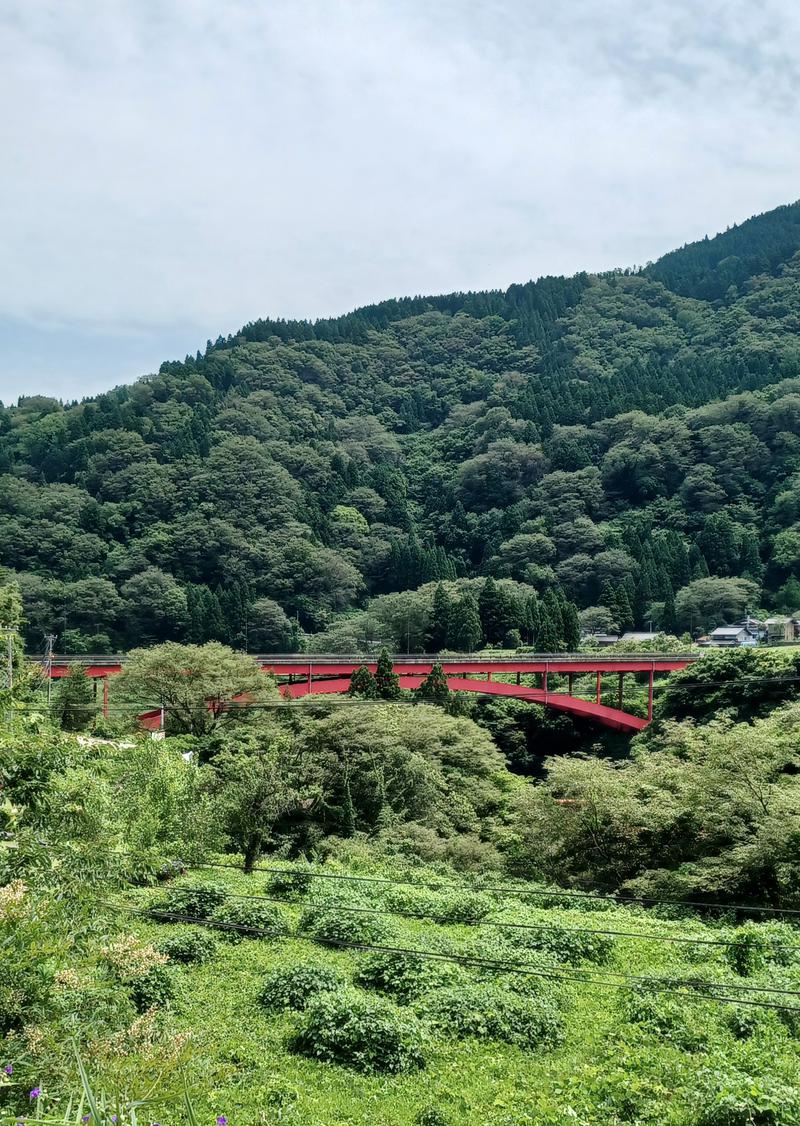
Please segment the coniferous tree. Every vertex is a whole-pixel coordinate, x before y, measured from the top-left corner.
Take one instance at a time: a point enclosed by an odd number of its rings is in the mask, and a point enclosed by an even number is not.
[[[670,634],[676,634],[678,627],[674,593],[671,586],[664,602],[661,627],[664,632]]]
[[[560,637],[559,633],[560,623],[558,625],[554,622],[549,609],[543,601],[540,610],[538,631],[534,641],[537,652],[544,653],[553,653],[559,650]]]
[[[465,591],[455,605],[451,616],[448,640],[448,646],[463,652],[471,652],[480,646],[482,639],[482,629],[476,600],[471,592]]]
[[[396,699],[400,697],[401,691],[398,675],[394,673],[391,659],[387,650],[383,647],[378,658],[375,679],[378,696],[384,699]]]
[[[425,646],[427,652],[439,652],[447,646],[449,626],[452,609],[452,602],[445,588],[440,582],[436,588],[425,636]]]
[[[431,670],[420,685],[415,694],[422,701],[446,707],[448,703],[450,693],[448,681],[439,662],[433,664]]]
[[[478,598],[478,607],[481,626],[484,638],[489,644],[501,641],[504,631],[501,621],[501,600],[499,588],[492,577],[485,579]]]
[[[348,690],[348,695],[353,696],[359,696],[370,699],[376,699],[379,694],[376,680],[372,673],[365,665],[361,665],[351,673],[350,684]]]
[[[525,625],[528,641],[532,644],[536,644],[536,639],[539,631],[540,623],[540,603],[537,595],[534,591],[528,598],[525,605]]]
[[[571,601],[567,603],[562,615],[564,623],[563,643],[566,650],[572,652],[577,651],[580,641],[580,636],[581,632],[577,606]]]

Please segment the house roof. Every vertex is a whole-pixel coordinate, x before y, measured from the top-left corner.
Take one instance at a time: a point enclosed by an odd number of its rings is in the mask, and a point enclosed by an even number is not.
[[[749,631],[743,624],[738,626],[726,626],[718,627],[711,631],[710,637],[736,636]]]

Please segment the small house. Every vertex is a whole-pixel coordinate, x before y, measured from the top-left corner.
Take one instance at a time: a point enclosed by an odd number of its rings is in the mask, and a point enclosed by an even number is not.
[[[767,637],[770,643],[775,644],[785,642],[792,642],[796,640],[798,635],[798,623],[796,619],[788,616],[774,616],[767,619],[764,624],[767,631]]]
[[[713,647],[730,647],[753,646],[757,645],[759,640],[757,632],[745,625],[736,624],[734,625],[717,627],[708,636],[708,644]]]

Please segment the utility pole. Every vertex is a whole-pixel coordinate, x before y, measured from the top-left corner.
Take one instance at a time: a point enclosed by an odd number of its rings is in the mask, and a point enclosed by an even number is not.
[[[2,631],[6,636],[6,653],[7,657],[5,678],[7,688],[10,693],[13,689],[14,636],[15,632],[11,627],[4,627]]]
[[[50,708],[52,691],[52,677],[53,657],[55,638],[55,634],[45,634],[45,653],[44,662],[45,674],[47,678],[47,697],[48,709]]]

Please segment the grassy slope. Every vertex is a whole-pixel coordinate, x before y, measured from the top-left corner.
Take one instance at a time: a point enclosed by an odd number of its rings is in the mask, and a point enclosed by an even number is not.
[[[266,1014],[256,999],[265,970],[305,960],[338,967],[349,976],[365,955],[355,951],[332,951],[296,937],[285,939],[247,939],[235,944],[222,941],[213,962],[181,971],[182,985],[173,1013],[177,1026],[192,1033],[195,1049],[189,1086],[202,1118],[225,1112],[233,1123],[257,1121],[258,1112],[267,1112],[267,1119],[308,1124],[363,1123],[410,1124],[425,1107],[436,1106],[453,1122],[471,1123],[648,1122],[693,1123],[698,1070],[730,1068],[800,1083],[796,1043],[773,1015],[750,1040],[736,1040],[724,1025],[726,1006],[683,1001],[676,1029],[661,1033],[629,1021],[623,1008],[625,993],[614,989],[571,987],[564,1045],[553,1052],[531,1052],[491,1041],[451,1041],[433,1035],[425,1046],[426,1070],[408,1075],[372,1077],[291,1054],[284,1045],[297,1017]],[[605,967],[585,966],[598,977],[614,971],[737,980],[715,948],[618,939]],[[695,920],[667,921],[638,910],[621,908],[603,912],[559,909],[539,912],[543,921],[571,927],[598,927],[664,934],[725,935]],[[421,947],[444,937],[458,948],[474,937],[476,928],[396,918],[397,943]],[[264,895],[268,878],[260,874],[249,879],[236,873],[213,878],[233,891]],[[170,927],[141,920],[130,927],[145,938],[159,939]],[[683,1050],[686,1036],[697,1041],[694,1051]],[[287,906],[286,911],[296,920],[300,907]],[[670,1009],[669,999],[659,998],[659,1008]],[[514,918],[513,906],[503,917]]]

